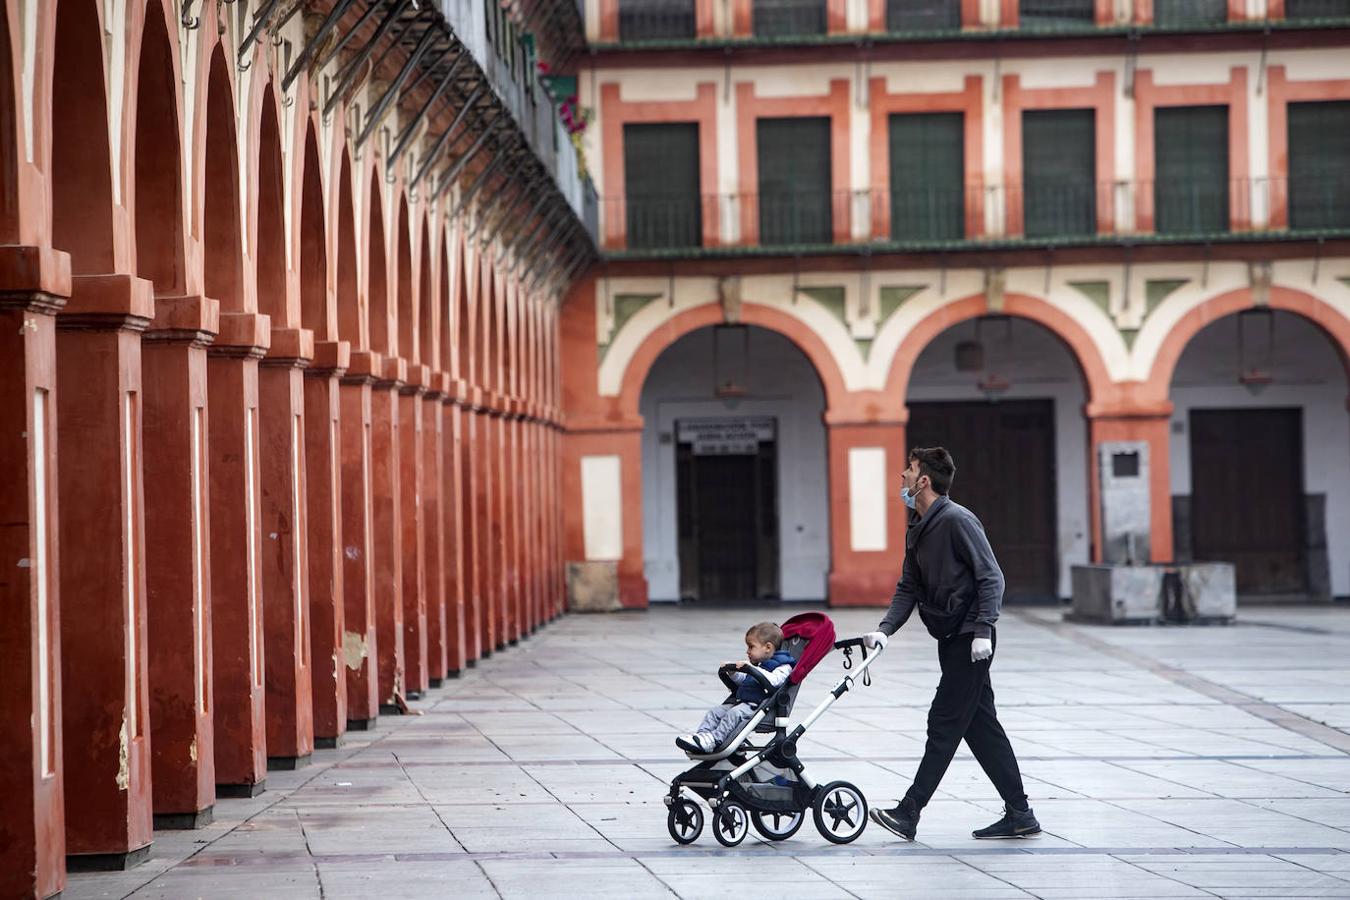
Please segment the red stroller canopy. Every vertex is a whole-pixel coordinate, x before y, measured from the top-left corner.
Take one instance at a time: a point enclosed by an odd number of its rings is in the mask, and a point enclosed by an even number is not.
[[[819,661],[832,651],[836,635],[832,620],[823,613],[815,612],[805,612],[792,617],[781,625],[785,638],[797,638],[807,641],[789,677],[789,683],[800,684]]]

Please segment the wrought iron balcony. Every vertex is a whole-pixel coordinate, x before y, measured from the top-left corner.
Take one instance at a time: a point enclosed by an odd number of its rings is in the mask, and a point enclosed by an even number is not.
[[[1238,179],[1215,183],[1197,179],[1097,183],[1048,178],[1017,185],[980,185],[900,191],[868,190],[835,192],[802,190],[771,194],[745,193],[604,198],[600,203],[604,252],[610,259],[799,253],[959,250],[1165,243],[1219,243],[1244,241],[1350,238],[1350,174],[1292,178]]]
[[[1274,29],[1350,28],[1350,0],[1285,0],[1281,15],[1233,13],[1228,0],[1140,0],[1112,6],[1108,14],[1097,0],[1018,0],[1015,17],[970,19],[969,9],[963,19],[962,0],[885,0],[883,22],[866,36],[873,41],[981,40],[1096,35],[1142,36],[1180,32],[1263,31]],[[617,34],[611,33],[596,43],[602,47],[662,48],[755,46],[759,45],[857,43],[859,32],[829,32],[826,0],[750,0],[750,32],[730,31],[727,22],[715,27],[711,18],[699,23],[695,0],[617,0]]]

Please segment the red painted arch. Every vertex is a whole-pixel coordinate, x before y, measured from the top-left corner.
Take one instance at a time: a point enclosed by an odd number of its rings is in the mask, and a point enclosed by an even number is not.
[[[1090,334],[1064,310],[1044,300],[1027,295],[1010,293],[1005,296],[1001,313],[1036,322],[1049,330],[1067,346],[1078,365],[1087,387],[1089,405],[1098,405],[1108,402],[1118,393],[1097,347]],[[892,360],[886,382],[884,396],[904,402],[911,374],[919,356],[932,340],[948,328],[991,312],[984,294],[978,294],[945,305],[926,316],[906,334]]]
[[[626,366],[618,407],[625,417],[637,417],[641,392],[652,366],[661,353],[682,337],[702,328],[722,323],[724,319],[722,307],[714,302],[681,313],[664,323],[644,340]],[[839,409],[845,403],[847,394],[842,375],[829,349],[820,337],[810,326],[790,315],[768,306],[747,302],[742,305],[741,321],[745,324],[762,327],[782,335],[794,343],[810,360],[824,389],[827,410]]]
[[[1203,328],[1224,317],[1255,306],[1250,288],[1242,288],[1212,297],[1189,311],[1169,330],[1154,360],[1146,385],[1146,394],[1151,399],[1166,400],[1176,366],[1187,345]],[[1270,289],[1269,308],[1296,314],[1310,321],[1324,332],[1337,350],[1350,381],[1350,318],[1313,295],[1291,288],[1274,286]]]

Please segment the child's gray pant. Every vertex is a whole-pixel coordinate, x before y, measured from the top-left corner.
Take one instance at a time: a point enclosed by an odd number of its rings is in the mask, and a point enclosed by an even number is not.
[[[699,732],[710,734],[719,746],[729,736],[739,731],[753,715],[755,707],[747,703],[717,705],[708,711],[698,729]]]

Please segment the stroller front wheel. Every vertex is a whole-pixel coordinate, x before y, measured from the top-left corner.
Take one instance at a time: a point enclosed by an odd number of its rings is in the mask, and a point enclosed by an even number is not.
[[[799,830],[805,820],[804,812],[780,813],[763,813],[756,811],[751,813],[752,821],[759,833],[765,838],[772,841],[780,841],[791,837]]]
[[[670,805],[668,815],[668,830],[672,838],[679,844],[686,845],[695,841],[701,833],[704,819],[702,808],[696,803],[687,799],[678,799]]]
[[[863,833],[868,820],[868,808],[865,798],[857,787],[846,781],[835,781],[820,789],[813,805],[813,813],[817,829],[823,837],[836,844],[850,843]]]
[[[747,835],[750,825],[749,816],[744,806],[735,801],[723,801],[713,813],[712,830],[717,841],[724,846],[730,848],[739,845]]]

